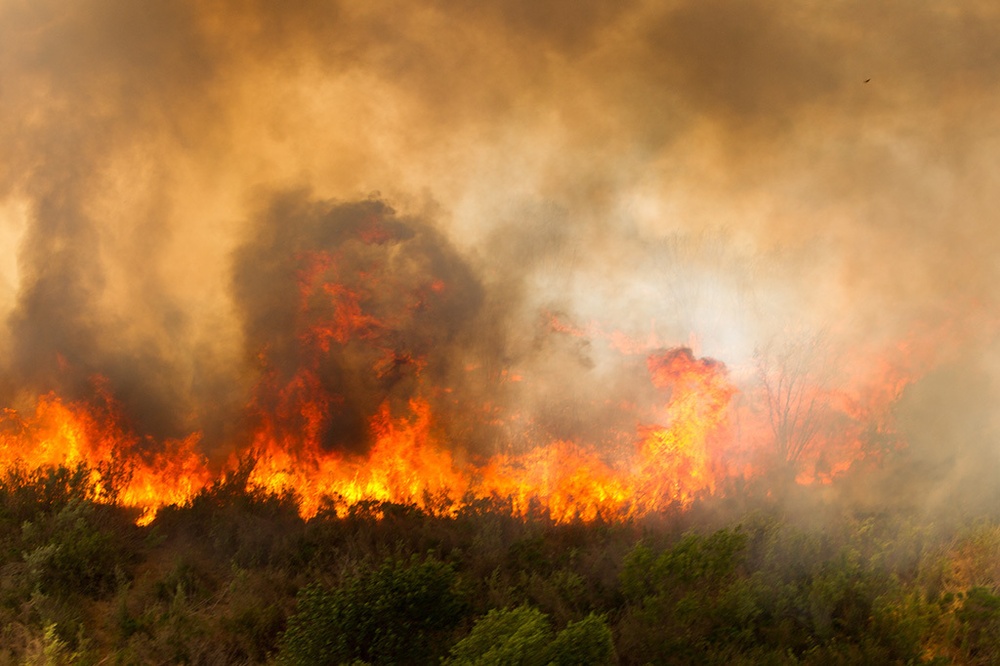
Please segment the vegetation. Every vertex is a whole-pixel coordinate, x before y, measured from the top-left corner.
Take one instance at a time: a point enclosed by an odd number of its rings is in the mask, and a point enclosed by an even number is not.
[[[134,511],[92,494],[89,469],[9,471],[0,481],[0,663],[60,664],[227,663],[328,664],[710,664],[999,663],[1000,654],[1000,524],[994,518],[947,529],[893,513],[828,512],[820,525],[790,516],[776,504],[727,516],[720,505],[632,521],[556,524],[540,513],[527,519],[513,517],[505,500],[470,502],[444,518],[408,506],[361,502],[340,515],[330,506],[308,521],[297,515],[295,496],[270,494],[246,485],[247,474],[235,474],[203,492],[188,505],[164,509],[149,527],[136,527]]]

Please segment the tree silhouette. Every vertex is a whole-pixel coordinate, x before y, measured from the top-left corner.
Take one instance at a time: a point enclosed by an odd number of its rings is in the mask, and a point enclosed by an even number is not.
[[[795,464],[815,441],[822,424],[822,415],[828,408],[827,378],[823,366],[826,361],[825,346],[819,337],[789,341],[776,349],[770,345],[754,353],[757,375],[762,387],[768,422],[774,438],[775,450],[779,459],[791,465]]]

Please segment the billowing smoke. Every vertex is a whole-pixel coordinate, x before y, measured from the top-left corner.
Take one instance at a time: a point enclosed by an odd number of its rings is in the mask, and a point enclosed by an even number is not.
[[[914,479],[943,479],[939,488],[962,488],[961,475],[997,444],[993,421],[1000,240],[994,220],[998,207],[1000,11],[984,0],[940,4],[843,0],[796,8],[758,0],[571,2],[292,3],[183,2],[148,5],[116,0],[0,2],[0,304],[4,312],[3,403],[18,406],[49,390],[71,399],[93,399],[98,384],[114,396],[137,432],[157,441],[199,430],[209,452],[236,446],[261,413],[278,414],[278,431],[306,416],[282,412],[283,395],[309,383],[322,400],[324,446],[359,451],[367,446],[364,422],[383,405],[422,396],[448,416],[441,427],[475,451],[502,448],[542,430],[546,437],[603,441],[624,425],[620,414],[659,402],[644,367],[648,350],[683,345],[727,363],[746,401],[761,387],[761,354],[823,338],[823,356],[802,367],[802,376],[824,376],[830,412],[861,414],[842,394],[860,395],[876,365],[898,386],[897,429],[915,442],[912,463],[898,467],[897,485],[910,489]],[[350,306],[361,313],[350,325],[335,320]],[[487,426],[497,409],[518,418]],[[873,417],[871,443],[889,427]],[[950,399],[976,386],[975,399]],[[949,456],[924,441],[930,432]]]
[[[482,288],[474,274],[440,234],[419,220],[397,218],[392,209],[379,200],[340,204],[313,201],[298,193],[278,197],[261,217],[249,240],[234,254],[233,295],[243,326],[248,359],[256,359],[265,375],[257,391],[255,407],[263,413],[293,420],[278,427],[299,434],[306,428],[300,404],[314,403],[320,411],[320,443],[330,449],[363,448],[369,437],[368,424],[385,399],[406,401],[418,395],[421,379],[431,386],[452,388],[451,381],[460,375],[483,299]]]

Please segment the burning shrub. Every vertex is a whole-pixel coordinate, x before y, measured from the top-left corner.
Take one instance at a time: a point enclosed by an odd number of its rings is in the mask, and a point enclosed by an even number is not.
[[[0,483],[0,518],[18,526],[25,521],[33,520],[39,515],[46,512],[52,513],[57,512],[71,502],[82,502],[92,500],[94,495],[91,469],[83,464],[74,467],[60,466],[39,468],[28,471],[22,467],[15,467],[5,470]]]

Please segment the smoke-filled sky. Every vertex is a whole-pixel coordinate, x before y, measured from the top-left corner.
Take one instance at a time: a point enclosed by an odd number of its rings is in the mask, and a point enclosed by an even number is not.
[[[915,409],[974,374],[986,390],[956,404],[985,415],[996,399],[1000,234],[1000,6],[987,0],[777,3],[763,0],[424,2],[175,2],[0,0],[0,304],[4,312],[4,382],[11,397],[55,388],[73,395],[95,371],[105,375],[147,431],[161,435],[202,428],[210,440],[237,426],[204,415],[231,413],[253,387],[255,344],[279,344],[268,326],[280,326],[281,261],[269,263],[267,248],[305,252],[323,214],[344,225],[351,206],[391,207],[418,250],[399,275],[418,270],[464,284],[406,345],[456,345],[448,377],[470,360],[531,372],[538,380],[526,395],[588,390],[562,378],[598,374],[609,391],[618,380],[604,375],[608,346],[579,340],[546,341],[552,319],[670,345],[686,343],[739,369],[763,346],[823,335],[839,350],[923,349],[939,372],[911,400]]]

